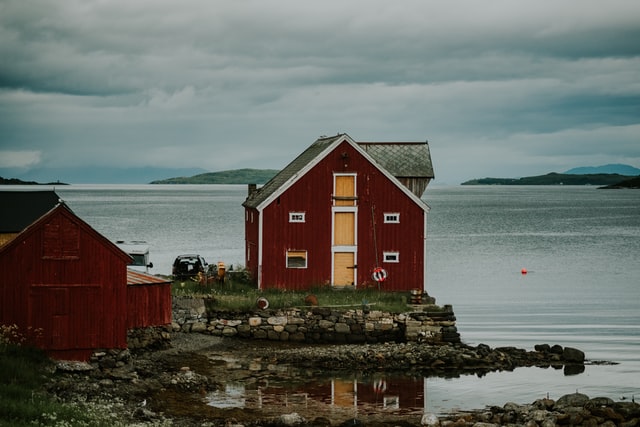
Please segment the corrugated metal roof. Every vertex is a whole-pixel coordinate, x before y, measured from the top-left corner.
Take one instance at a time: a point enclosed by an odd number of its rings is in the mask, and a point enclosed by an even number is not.
[[[162,284],[171,283],[169,280],[156,276],[136,271],[131,269],[127,269],[127,285],[137,285],[158,284]]]
[[[428,143],[404,142],[357,142],[357,144],[379,164],[395,177],[434,178],[434,173]]]

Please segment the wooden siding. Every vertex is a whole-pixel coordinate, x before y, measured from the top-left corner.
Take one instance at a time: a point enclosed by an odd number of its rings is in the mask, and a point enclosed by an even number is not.
[[[160,326],[170,324],[172,319],[172,310],[171,283],[155,284],[131,285],[127,286],[127,328],[129,329],[153,326]]]
[[[259,274],[259,222],[260,214],[256,209],[250,208],[245,208],[245,267],[249,273],[253,281],[257,283]]]
[[[43,217],[9,243],[0,249],[0,323],[17,325],[23,333],[34,328],[42,329],[37,335],[36,343],[54,357],[86,360],[95,348],[126,348],[126,266],[129,260],[128,256],[86,224],[65,207],[61,205]],[[62,236],[69,229],[71,238],[62,240],[59,245],[44,245],[49,233],[56,228]]]
[[[376,265],[387,269],[388,277],[382,286],[386,290],[398,291],[417,288],[422,289],[424,281],[424,233],[425,211],[350,144],[345,141],[263,209],[263,246],[262,288],[304,289],[331,283],[332,269],[332,211],[334,196],[334,174],[356,173],[357,243],[357,286],[375,286],[371,274]],[[285,269],[285,254],[288,249],[308,250],[308,265],[306,269]],[[400,253],[400,263],[382,263],[382,251],[396,251]],[[384,224],[383,216],[385,212],[395,212],[400,214],[400,224]],[[289,212],[305,212],[305,223],[289,223]]]

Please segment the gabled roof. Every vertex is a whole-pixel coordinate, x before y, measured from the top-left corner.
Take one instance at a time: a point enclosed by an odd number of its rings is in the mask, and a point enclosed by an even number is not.
[[[19,233],[48,212],[57,206],[61,201],[58,195],[51,189],[46,191],[0,191],[0,233]]]
[[[321,138],[317,140],[262,187],[249,195],[243,204],[244,207],[256,208],[286,183],[297,175],[315,159],[319,157],[321,153],[346,134],[339,134],[332,137]]]
[[[64,215],[94,237],[99,240],[119,257],[128,263],[133,259],[129,255],[79,217],[58,197],[54,191],[38,192],[27,191],[23,192],[15,191],[16,192],[8,191],[4,192],[0,191],[0,218],[3,218],[5,209],[15,209],[18,217],[23,210],[26,212],[24,221],[30,220],[28,224],[20,230],[10,231],[19,234],[0,248],[0,255],[9,251],[24,238],[36,230],[51,217],[57,214]],[[10,200],[21,203],[13,206],[7,206],[4,202]],[[55,195],[55,202],[50,209],[45,210],[48,205],[53,202],[52,194]],[[7,218],[14,218],[16,213],[7,213]],[[36,215],[39,210],[45,212],[31,220]],[[37,209],[32,206],[31,201],[39,208]],[[49,193],[47,196],[39,193]]]
[[[411,142],[356,142],[359,146],[395,177],[434,178],[434,173],[432,165],[428,142],[421,143]]]
[[[338,134],[331,137],[322,137],[318,139],[262,187],[249,195],[243,204],[244,207],[259,209],[275,195],[278,194],[310,169],[338,144],[345,140],[357,149],[388,177],[397,183],[400,189],[419,203],[428,208],[420,199],[398,181],[397,178],[410,176],[429,179],[433,177],[433,170],[431,166],[431,160],[427,143],[358,143],[354,141],[346,134]],[[425,160],[419,161],[414,157],[425,156]],[[409,166],[404,166],[402,162],[406,162]]]

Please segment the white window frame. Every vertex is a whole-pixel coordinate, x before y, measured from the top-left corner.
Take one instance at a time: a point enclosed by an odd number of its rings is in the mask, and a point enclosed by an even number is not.
[[[383,262],[388,263],[399,263],[399,252],[397,251],[384,251],[383,254]]]
[[[285,258],[285,264],[287,269],[306,269],[308,265],[308,251],[306,250],[299,250],[289,249],[286,251]],[[289,254],[292,253],[304,253],[304,265],[302,266],[290,266],[289,263]]]
[[[306,212],[289,212],[289,223],[305,223],[306,221]]]
[[[398,212],[387,212],[389,213],[384,213],[384,223],[400,223],[400,213]]]

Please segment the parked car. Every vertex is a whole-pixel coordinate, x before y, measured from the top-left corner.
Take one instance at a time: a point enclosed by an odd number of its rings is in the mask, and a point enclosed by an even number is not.
[[[184,254],[178,256],[173,263],[172,273],[175,279],[180,279],[192,278],[198,275],[198,273],[206,274],[208,268],[208,264],[203,257],[197,254]]]

